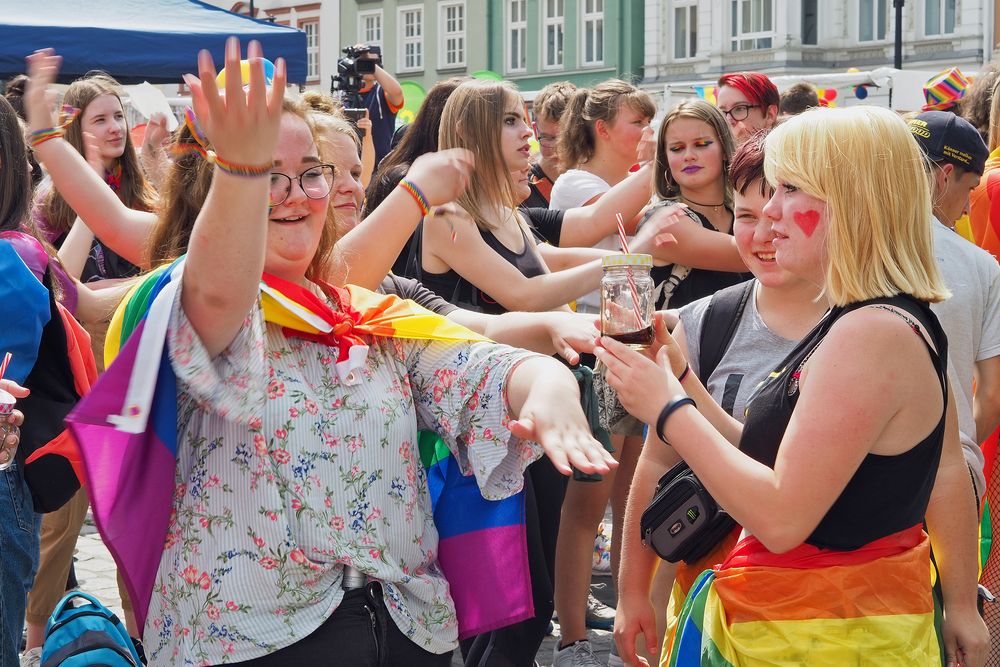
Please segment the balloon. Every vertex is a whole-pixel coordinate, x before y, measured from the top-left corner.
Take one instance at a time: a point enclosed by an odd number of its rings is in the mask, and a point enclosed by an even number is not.
[[[263,59],[265,82],[268,86],[272,82],[274,74],[274,65],[269,59]],[[244,86],[249,85],[249,79],[250,69],[248,60],[242,60],[240,63],[241,81]],[[219,88],[224,88],[226,79],[224,68],[217,76],[216,83]]]
[[[400,125],[413,122],[416,114],[426,96],[426,92],[421,85],[413,81],[402,81],[399,86],[403,89],[404,99],[404,105],[397,114],[396,120],[397,126]]]
[[[868,96],[868,92],[867,87],[858,85],[854,90],[854,93],[857,99],[862,100],[866,99]]]
[[[472,78],[479,79],[499,81],[503,80],[501,75],[495,72],[488,70],[481,70],[472,73]]]

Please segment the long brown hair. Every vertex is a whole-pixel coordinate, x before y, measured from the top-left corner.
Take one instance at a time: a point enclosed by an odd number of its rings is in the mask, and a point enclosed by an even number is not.
[[[107,74],[99,72],[74,81],[68,88],[63,98],[63,104],[80,109],[80,114],[66,129],[64,137],[79,153],[84,154],[84,145],[82,129],[82,117],[90,103],[104,95],[113,95],[122,105],[119,84]],[[146,181],[127,125],[124,135],[125,145],[123,154],[115,160],[115,167],[121,167],[121,181],[118,194],[123,203],[129,208],[148,211],[153,210],[157,194]],[[51,188],[44,203],[44,212],[49,228],[62,234],[69,231],[76,217],[75,213],[56,188]]]
[[[203,206],[212,182],[213,167],[196,152],[188,152],[178,157],[168,171],[160,203],[160,216],[147,244],[147,251],[151,267],[170,262],[186,253],[196,219]],[[309,280],[335,282],[339,272],[339,263],[335,261],[335,246],[339,236],[332,217],[328,214],[315,255],[305,275]],[[283,112],[294,115],[305,122],[319,148],[317,132],[309,111],[300,100],[285,96],[283,103]],[[174,141],[180,144],[195,142],[187,126],[181,126]]]
[[[501,144],[501,135],[506,111],[515,102],[522,107],[520,96],[510,83],[488,80],[473,80],[460,84],[449,97],[441,116],[439,146],[441,150],[452,148],[466,148],[476,153],[475,175],[457,201],[482,229],[495,229],[497,224],[482,214],[483,209],[491,210],[503,218],[512,214],[520,203],[513,180],[504,160]]]

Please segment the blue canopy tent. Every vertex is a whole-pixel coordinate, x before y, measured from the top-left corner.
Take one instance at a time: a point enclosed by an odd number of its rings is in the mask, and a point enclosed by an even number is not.
[[[286,60],[289,83],[305,83],[307,70],[305,34],[299,30],[231,13],[196,0],[45,0],[38,2],[23,0],[0,0],[0,77],[7,78],[25,70],[24,57],[39,48],[52,47],[63,59],[59,80],[68,82],[94,69],[104,70],[123,83],[180,83],[183,73],[197,73],[197,52],[208,48],[219,67],[223,63],[225,39],[232,34],[239,37],[244,48],[251,39],[260,40],[266,57],[273,61],[282,56]]]

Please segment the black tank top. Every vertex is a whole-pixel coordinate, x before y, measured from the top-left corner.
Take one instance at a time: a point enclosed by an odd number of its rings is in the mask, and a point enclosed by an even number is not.
[[[419,280],[428,288],[449,302],[459,307],[489,314],[503,314],[508,310],[489,295],[466,280],[450,268],[446,273],[433,273],[421,270]],[[526,277],[530,278],[547,272],[545,265],[530,241],[523,226],[519,225],[524,245],[523,252],[516,253],[505,246],[489,230],[479,229],[484,242]],[[420,229],[416,233],[419,239]],[[416,254],[418,262],[420,256]]]
[[[888,456],[869,453],[837,499],[805,542],[822,549],[853,550],[878,539],[923,522],[940,459],[945,427],[945,416],[943,410],[940,420],[929,435],[910,449],[898,455]],[[945,411],[948,404],[945,381],[947,350],[946,336],[928,305],[907,295],[869,300],[832,309],[758,388],[748,402],[745,421],[739,446],[741,450],[756,460],[773,468],[779,446],[798,399],[798,376],[802,366],[839,318],[857,308],[878,304],[890,305],[910,315],[916,322],[910,322],[919,336],[919,325],[927,331],[936,351],[921,337],[928,349],[945,397]]]

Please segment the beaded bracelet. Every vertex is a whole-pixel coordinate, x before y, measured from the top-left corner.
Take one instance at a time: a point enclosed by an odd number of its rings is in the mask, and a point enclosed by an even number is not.
[[[665,444],[667,441],[663,434],[663,430],[666,420],[678,409],[686,405],[697,407],[695,402],[691,397],[684,394],[679,394],[670,400],[661,411],[655,425],[657,435]]]
[[[422,216],[427,217],[430,213],[430,206],[427,199],[419,188],[411,181],[407,179],[404,179],[399,182],[399,186],[401,187],[412,196],[421,212]]]
[[[224,159],[212,150],[208,149],[208,140],[197,121],[192,109],[188,107],[185,111],[185,123],[197,143],[179,143],[174,145],[174,153],[181,154],[195,152],[202,156],[205,160],[226,174],[243,177],[255,177],[268,176],[273,165],[271,162],[260,165],[241,165]]]

